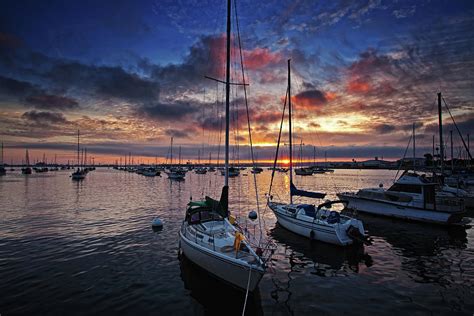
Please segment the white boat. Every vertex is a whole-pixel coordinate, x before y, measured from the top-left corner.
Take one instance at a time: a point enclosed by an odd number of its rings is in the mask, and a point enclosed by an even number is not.
[[[85,179],[86,175],[86,173],[82,170],[80,170],[79,167],[76,171],[71,174],[72,181],[73,180],[81,180]]]
[[[436,192],[437,197],[455,197],[464,201],[464,204],[466,208],[474,208],[474,194],[468,192],[468,191],[458,188],[451,187],[445,184],[440,186],[439,187]]]
[[[400,178],[387,190],[382,187],[376,188],[368,188],[362,189],[357,192],[347,192],[336,194],[340,199],[348,202],[348,208],[361,212],[423,222],[439,224],[457,224],[462,222],[465,211],[463,201],[453,197],[441,196],[437,196],[436,191],[436,183],[429,182],[426,178],[415,173],[404,172]]]
[[[227,217],[218,206],[220,202],[208,198],[204,201],[194,202],[190,202],[186,211],[186,217],[179,232],[180,242],[180,248],[187,258],[220,279],[241,289],[255,290],[265,272],[266,268],[264,261],[255,252],[245,239],[240,240],[242,233],[238,231],[236,227],[230,223]],[[223,195],[228,194],[225,187],[223,190]]]
[[[291,108],[291,83],[290,60],[288,60],[288,89],[289,133],[289,147],[290,153],[289,157],[290,179],[290,203],[281,203],[272,201],[272,196],[269,195],[268,205],[275,215],[279,224],[285,228],[299,235],[324,242],[342,246],[350,245],[356,241],[365,241],[366,237],[362,221],[342,215],[340,213],[331,209],[332,204],[343,203],[340,201],[331,201],[321,204],[316,209],[315,205],[293,203],[293,196],[302,196],[321,199],[325,197],[325,193],[303,191],[297,189],[293,183],[293,178],[292,171],[293,167],[292,148],[292,133],[291,129],[292,123]],[[308,170],[310,176],[313,170],[301,168],[298,170]],[[275,156],[278,157],[278,150]]]
[[[183,254],[194,263],[219,279],[245,291],[252,291],[256,289],[266,270],[265,257],[268,251],[261,247],[258,254],[238,226],[233,225],[228,208],[229,177],[233,168],[229,167],[230,91],[230,71],[231,11],[231,0],[227,2],[227,29],[226,40],[227,44],[226,55],[227,64],[226,71],[226,100],[225,104],[226,108],[225,169],[224,168],[225,181],[219,202],[208,197],[201,201],[192,201],[187,204],[186,215],[179,232],[180,248]]]
[[[176,180],[184,180],[185,178],[185,173],[184,173],[180,171],[176,171],[170,170],[165,172],[167,175],[169,179]]]
[[[85,178],[87,174],[87,169],[83,168],[80,168],[81,163],[80,160],[80,133],[78,129],[77,140],[77,165],[78,167],[76,171],[71,174],[71,179],[76,181],[85,179]]]
[[[228,172],[228,176],[231,177],[236,177],[240,175],[240,171],[239,168],[233,167],[229,167]],[[224,176],[226,175],[226,170],[224,169],[225,170],[221,170],[221,175]]]
[[[269,201],[268,205],[275,215],[279,224],[294,233],[311,239],[342,246],[350,245],[356,242],[364,242],[366,238],[363,223],[357,219],[342,215],[338,212],[327,207],[336,203],[343,203],[340,201],[332,201],[328,203],[323,203],[316,208],[315,205],[307,204],[288,204]]]
[[[3,151],[4,151],[3,147],[3,143],[2,141],[1,148],[1,153],[0,170],[0,176],[6,175],[6,170],[3,160]]]
[[[206,174],[208,170],[204,167],[199,167],[194,170],[196,174]]]
[[[153,177],[158,176],[160,175],[160,171],[158,171],[154,168],[147,168],[142,171],[142,175],[146,176],[147,177]]]
[[[305,176],[310,176],[314,173],[313,172],[310,168],[295,168],[295,173],[296,175]]]

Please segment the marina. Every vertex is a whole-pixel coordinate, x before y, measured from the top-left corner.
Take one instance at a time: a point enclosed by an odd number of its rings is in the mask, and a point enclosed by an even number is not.
[[[473,91],[474,55],[472,4],[465,0],[452,3],[437,0],[405,1],[284,1],[259,2],[231,0],[193,1],[130,0],[74,3],[5,1],[0,14],[0,315],[414,315],[474,315],[474,164],[469,137],[474,133]]]
[[[67,309],[79,313],[140,313],[169,312],[191,315],[219,310],[225,306],[229,314],[241,314],[245,293],[227,286],[188,261],[183,262],[178,258],[179,246],[177,238],[190,196],[195,200],[202,195],[197,185],[205,176],[209,191],[218,196],[224,179],[217,173],[202,175],[188,173],[186,181],[178,182],[162,177],[151,178],[110,168],[98,168],[82,181],[71,181],[67,170],[50,173],[23,175],[18,171],[0,178],[0,198],[2,202],[0,229],[0,275],[2,279],[0,309],[6,313],[60,313]],[[473,308],[474,236],[472,228],[438,226],[358,214],[373,241],[371,245],[345,248],[307,239],[291,232],[277,224],[275,216],[269,209],[262,212],[265,232],[277,247],[256,292],[248,300],[248,314],[327,313],[331,314],[390,313],[397,311],[450,314],[469,314]],[[333,173],[295,179],[297,186],[327,192],[329,198],[336,198],[336,191],[354,191],[359,188],[391,184],[395,170],[340,170]],[[258,230],[258,225],[247,219],[247,210],[254,206],[251,177],[230,178],[231,195],[230,208],[243,211],[235,214],[245,228]],[[275,173],[274,194],[284,197],[288,195],[288,173]],[[265,170],[257,178],[260,195],[264,197],[271,178],[271,170]],[[149,224],[157,216],[163,223],[163,229],[155,232]],[[211,288],[217,293],[211,298],[202,291]],[[465,213],[468,218],[474,217],[474,211]],[[344,304],[337,302],[339,297],[344,297]],[[226,303],[231,295],[233,304]],[[372,303],[360,304],[361,300]]]

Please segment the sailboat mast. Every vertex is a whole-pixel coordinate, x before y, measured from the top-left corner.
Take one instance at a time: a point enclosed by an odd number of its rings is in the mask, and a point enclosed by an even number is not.
[[[293,183],[293,177],[292,146],[292,119],[291,121],[292,116],[291,95],[291,59],[288,59],[288,98],[289,120],[289,157],[290,163],[289,167],[290,177],[290,188]],[[290,189],[290,205],[291,203],[292,205],[293,201],[292,195]]]
[[[171,137],[170,148],[170,164],[172,167],[173,163],[173,137]]]
[[[227,0],[227,13],[226,48],[226,106],[225,110],[226,118],[226,122],[225,147],[225,187],[228,187],[229,183],[229,142],[230,120],[230,54],[231,44],[230,40],[231,32],[231,0]]]
[[[454,159],[453,142],[453,132],[454,131],[450,130],[450,139],[451,155],[451,173],[453,173],[454,169]]]
[[[79,159],[80,152],[79,154],[80,149],[79,145],[80,139],[79,141],[80,133],[78,128],[77,141],[77,159],[78,169],[80,164],[80,157]]]
[[[413,169],[415,172],[416,164],[416,150],[415,152],[416,148],[415,135],[415,124],[414,122],[412,127],[413,139]]]
[[[441,92],[439,92],[438,95],[438,108],[439,128],[440,148],[440,158],[441,170],[441,174],[443,174],[444,168],[444,149],[443,136],[442,119],[441,100]]]

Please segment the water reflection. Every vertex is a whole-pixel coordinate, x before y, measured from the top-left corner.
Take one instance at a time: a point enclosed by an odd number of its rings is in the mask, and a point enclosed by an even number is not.
[[[459,252],[467,247],[467,235],[466,228],[460,227],[448,227],[436,225],[429,225],[412,222],[408,222],[395,219],[389,219],[368,215],[360,215],[359,217],[363,220],[366,228],[375,239],[382,239],[390,244],[398,255],[403,259],[401,262],[401,268],[409,273],[414,281],[421,283],[436,283],[445,285],[455,280],[452,278],[453,268],[456,260],[461,259],[458,257],[453,257],[453,253]]]
[[[183,255],[179,255],[180,262],[181,278],[183,280],[185,288],[190,291],[190,295],[201,305],[203,310],[200,314],[213,315],[242,315],[242,312],[245,300],[245,292],[235,288],[213,277],[209,273],[193,263]],[[245,315],[263,315],[259,290],[258,289],[252,293],[249,293],[246,306]]]
[[[300,269],[313,268],[312,274],[320,276],[328,276],[341,275],[341,272],[347,273],[348,272],[358,273],[360,264],[370,267],[373,264],[371,256],[365,252],[364,245],[353,245],[349,247],[341,247],[317,241],[313,241],[297,235],[285,229],[277,224],[270,232],[270,236],[279,244],[284,245],[291,269]],[[310,259],[310,263],[305,259]]]

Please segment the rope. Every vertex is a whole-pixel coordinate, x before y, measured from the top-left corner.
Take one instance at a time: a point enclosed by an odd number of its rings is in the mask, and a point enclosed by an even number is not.
[[[248,130],[250,147],[252,164],[254,170],[257,166],[256,165],[254,153],[252,137],[249,111],[246,84],[244,66],[242,49],[240,33],[240,29],[237,11],[237,1],[234,1],[234,6],[236,21],[237,35],[239,47],[241,65],[242,79],[244,94],[245,105],[246,109]],[[255,192],[257,209],[260,234],[259,239],[260,242],[262,238],[262,229],[258,194],[258,189],[257,184],[256,173],[253,173]]]
[[[273,182],[275,173],[276,166],[278,159],[279,148],[280,144],[282,131],[284,120],[284,118],[286,107],[288,95],[288,88],[287,86],[282,114],[281,122],[280,127],[275,157],[273,167],[270,185],[269,188],[268,196],[270,196]]]
[[[456,123],[444,98],[443,96],[442,98],[448,112],[449,113],[451,118],[458,133],[470,159],[472,160],[473,159],[470,152],[468,147],[467,146],[461,133]]]
[[[410,137],[406,148],[402,159],[401,158],[400,163],[396,174],[394,178],[393,182],[395,182],[397,178],[402,165],[411,142],[412,138],[413,135],[410,136]]]
[[[246,315],[245,314],[246,306],[248,297],[250,282],[251,275],[251,271],[252,267],[250,265],[249,268],[249,273],[247,285],[246,290],[246,292],[244,304],[242,312],[242,316]]]

